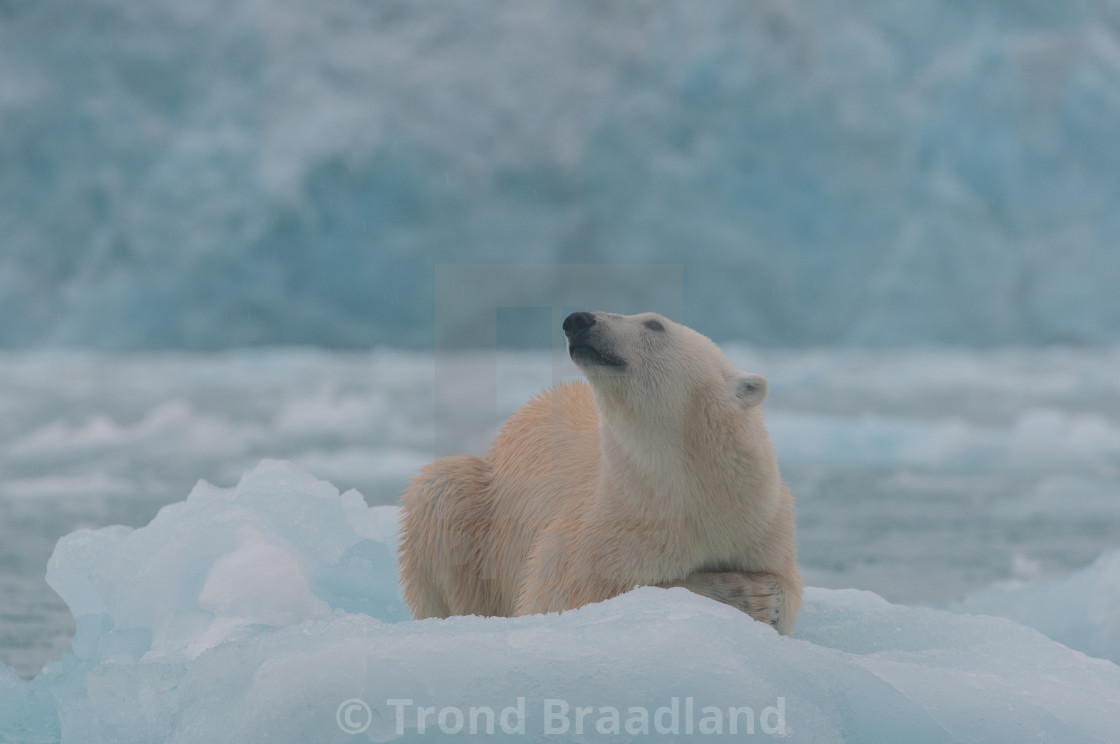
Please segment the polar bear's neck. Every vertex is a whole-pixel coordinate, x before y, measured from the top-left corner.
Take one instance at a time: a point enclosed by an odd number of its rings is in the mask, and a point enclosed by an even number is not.
[[[626,510],[632,513],[649,513],[668,520],[704,520],[709,515],[717,519],[734,519],[769,510],[781,483],[773,451],[759,411],[728,409],[725,403],[697,397],[675,409],[660,407],[656,412],[610,409],[617,403],[606,403],[599,421],[604,488],[600,489],[601,508]]]

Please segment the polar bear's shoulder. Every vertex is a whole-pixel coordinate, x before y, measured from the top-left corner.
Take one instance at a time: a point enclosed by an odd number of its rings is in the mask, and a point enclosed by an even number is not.
[[[599,439],[599,418],[590,387],[581,380],[559,384],[546,389],[531,399],[506,421],[495,440],[489,456],[499,469],[508,468],[519,471],[525,468],[539,467],[554,454],[563,451],[573,456],[597,458]]]

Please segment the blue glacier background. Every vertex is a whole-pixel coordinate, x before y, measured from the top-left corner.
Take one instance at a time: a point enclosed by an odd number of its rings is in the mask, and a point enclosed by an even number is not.
[[[572,1],[436,3],[410,1],[153,2],[0,1],[0,318],[0,347],[78,346],[105,349],[210,349],[269,344],[432,348],[436,266],[463,263],[683,263],[683,320],[716,338],[769,346],[944,344],[1114,344],[1120,339],[1120,4],[1110,0],[969,2],[717,1],[694,3]],[[675,290],[640,281],[618,289],[619,306],[659,307]],[[563,275],[533,287],[538,306],[563,305]],[[465,322],[489,310],[481,292],[457,308]]]

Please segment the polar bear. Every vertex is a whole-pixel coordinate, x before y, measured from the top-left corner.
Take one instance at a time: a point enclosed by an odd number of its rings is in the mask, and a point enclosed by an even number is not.
[[[399,561],[405,599],[415,618],[468,614],[509,616],[560,611],[607,599],[641,585],[683,587],[736,607],[788,634],[801,604],[802,583],[797,569],[792,497],[782,481],[759,406],[769,391],[765,377],[739,372],[713,342],[696,331],[653,313],[635,315],[577,312],[563,321],[570,356],[589,381],[561,384],[543,392],[511,416],[484,457],[457,456],[440,459],[423,468],[404,494]]]

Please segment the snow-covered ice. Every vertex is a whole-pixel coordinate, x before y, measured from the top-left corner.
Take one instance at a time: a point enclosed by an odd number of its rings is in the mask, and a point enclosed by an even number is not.
[[[741,736],[750,725],[758,737],[798,742],[1021,741],[1106,742],[1120,738],[1120,666],[1081,654],[1011,620],[892,605],[869,591],[810,589],[793,637],[782,637],[740,612],[684,591],[646,588],[568,613],[510,619],[467,617],[415,622],[407,620],[394,577],[395,507],[368,507],[355,492],[344,494],[289,463],[268,460],[247,473],[234,489],[200,483],[185,501],[167,506],[146,527],[78,531],[58,543],[47,577],[73,611],[78,628],[73,651],[29,682],[0,666],[0,739],[31,742],[344,742],[367,722],[364,741],[448,739],[471,722],[471,708],[489,708],[509,725],[508,740],[609,740],[592,726],[648,733],[651,740],[665,732],[729,731],[732,717]],[[594,708],[584,719],[585,737],[576,734],[576,707]],[[417,709],[428,707],[425,733],[420,737]],[[1117,614],[1093,619],[1115,625]],[[621,713],[613,725],[609,708]]]

